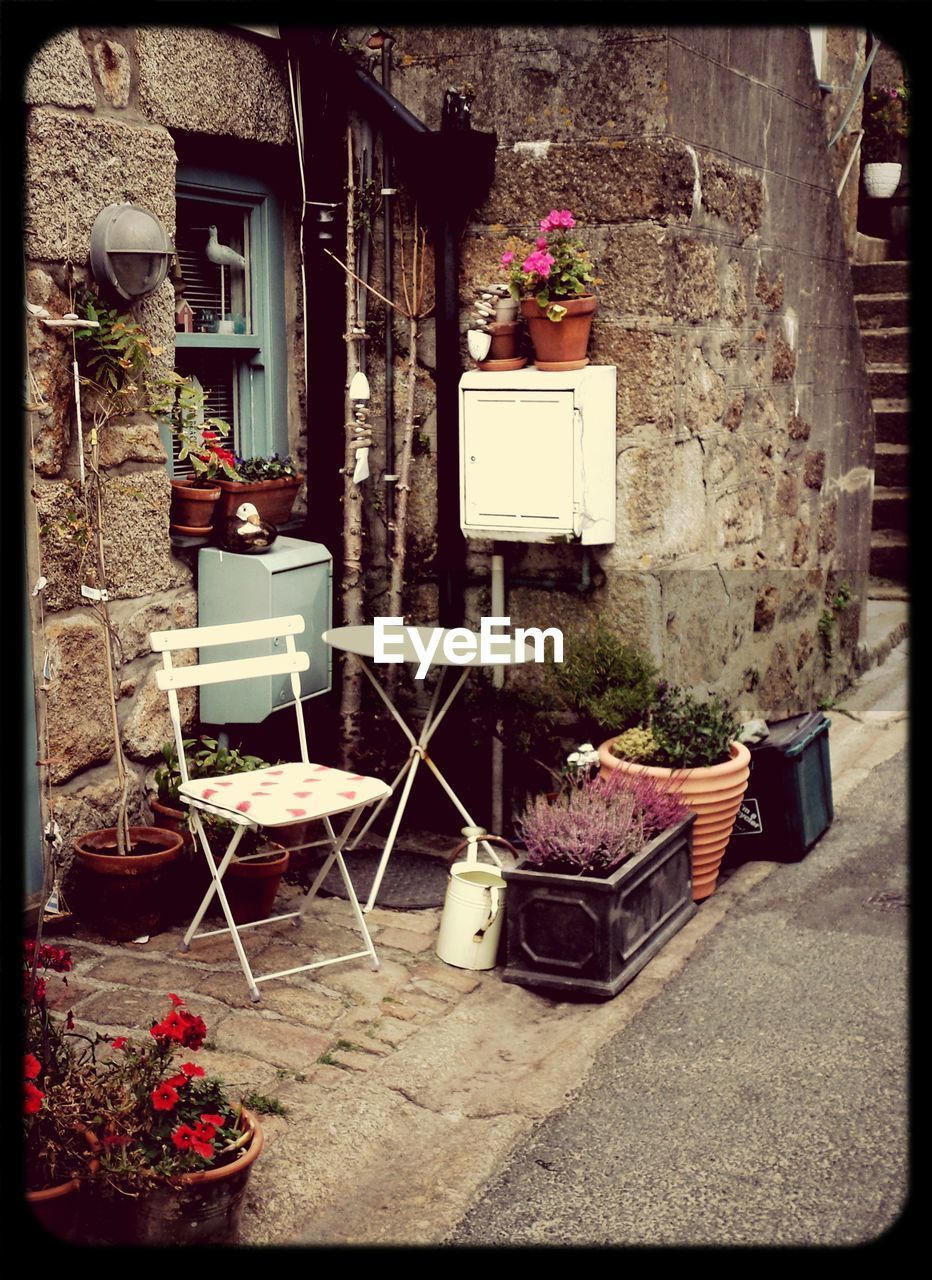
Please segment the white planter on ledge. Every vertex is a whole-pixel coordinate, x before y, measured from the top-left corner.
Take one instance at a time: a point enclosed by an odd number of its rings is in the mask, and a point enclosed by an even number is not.
[[[880,198],[891,197],[895,192],[899,182],[902,170],[902,164],[890,162],[876,162],[865,164],[863,169],[864,187],[869,197]]]

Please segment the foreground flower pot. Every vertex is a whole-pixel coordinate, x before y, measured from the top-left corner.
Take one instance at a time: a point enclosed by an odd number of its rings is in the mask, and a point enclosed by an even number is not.
[[[600,771],[604,777],[617,768],[629,773],[644,773],[659,780],[667,781],[697,816],[692,838],[692,869],[693,897],[697,902],[714,893],[722,859],[737,816],[742,798],[747,788],[750,770],[750,752],[744,744],[731,742],[731,759],[718,765],[680,770],[637,764],[617,758],[611,752],[614,737],[601,744],[599,750]]]
[[[77,918],[107,938],[116,941],[129,941],[142,935],[162,932],[172,920],[172,902],[175,879],[175,863],[182,851],[182,838],[178,833],[154,827],[130,827],[132,852],[122,856],[117,853],[116,829],[110,828],[87,833],[74,841],[76,869],[69,899]]]
[[[79,1203],[77,1178],[58,1185],[40,1190],[26,1192],[26,1203],[31,1215],[44,1232],[53,1237],[68,1242],[74,1242],[77,1238]]]
[[[305,478],[301,476],[253,482],[236,482],[228,480],[219,480],[220,497],[215,515],[218,523],[233,516],[241,503],[248,502],[255,506],[261,519],[276,525],[283,524],[290,519],[296,496]]]
[[[507,887],[507,960],[502,980],[560,995],[575,994],[602,1001],[618,994],[696,911],[691,884],[690,836],[695,816],[690,815],[652,840],[640,853],[603,878],[540,871],[524,863],[502,871]]]
[[[130,1197],[97,1182],[81,1186],[79,1197],[81,1208],[80,1238],[81,1243],[131,1245],[184,1245],[235,1244],[238,1240],[243,1201],[253,1164],[263,1149],[263,1134],[256,1116],[244,1108],[242,1112],[243,1130],[249,1137],[230,1162],[214,1168],[179,1175],[177,1187],[161,1185],[136,1197]]]
[[[872,162],[864,164],[863,173],[864,187],[868,196],[875,198],[888,198],[893,196],[899,183],[902,171],[902,164],[891,162]]]
[[[567,309],[563,319],[555,322],[549,319],[545,308],[541,308],[534,298],[521,300],[521,311],[527,321],[529,333],[534,350],[536,367],[541,370],[561,372],[585,367],[588,363],[587,352],[592,320],[599,302],[594,294],[576,298],[562,300],[557,304]]]
[[[220,497],[220,487],[195,487],[192,479],[171,479],[172,495],[170,525],[172,532],[192,536],[207,536],[212,528],[216,505]]]

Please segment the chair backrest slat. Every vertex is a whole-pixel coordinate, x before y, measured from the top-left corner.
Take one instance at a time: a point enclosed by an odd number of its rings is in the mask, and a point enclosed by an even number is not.
[[[173,667],[169,670],[156,670],[156,679],[158,686],[162,690],[187,688],[265,676],[295,673],[307,670],[310,665],[310,656],[304,652],[287,653]]]
[[[299,615],[289,615],[282,617],[245,622],[156,632],[150,633],[150,644],[154,652],[174,651],[180,649],[199,648],[300,634],[305,630],[304,619]]]

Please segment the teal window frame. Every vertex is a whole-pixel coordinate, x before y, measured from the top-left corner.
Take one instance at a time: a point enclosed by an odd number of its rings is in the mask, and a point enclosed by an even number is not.
[[[267,456],[275,452],[283,456],[289,452],[287,405],[284,297],[284,245],[282,203],[273,189],[250,174],[179,164],[176,177],[176,198],[241,207],[248,218],[251,319],[253,332],[245,334],[197,333],[175,333],[175,352],[194,349],[230,352],[237,386],[239,408],[234,440],[235,451],[242,457]],[[211,222],[205,207],[205,221]]]

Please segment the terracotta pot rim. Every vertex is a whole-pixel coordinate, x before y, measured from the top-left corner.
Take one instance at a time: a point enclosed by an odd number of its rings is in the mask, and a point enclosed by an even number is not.
[[[60,1198],[79,1189],[79,1180],[75,1177],[46,1188],[27,1190],[26,1195],[27,1202],[40,1203]]]
[[[612,754],[611,747],[617,739],[617,735],[601,743],[598,749],[600,763],[610,768],[621,768],[634,772],[642,772],[652,777],[663,778],[674,776],[681,778],[713,779],[736,773],[750,765],[750,751],[746,745],[737,741],[731,741],[731,758],[716,765],[676,769],[667,767],[646,765],[624,760]]]
[[[196,501],[216,500],[221,492],[218,482],[210,486],[196,486],[192,478],[188,477],[171,478],[171,486],[184,491],[186,498]]]
[[[598,298],[596,294],[585,294],[573,298],[555,299],[548,303],[548,307],[555,304],[566,308],[568,315],[577,315],[595,312],[598,305]],[[522,314],[532,319],[539,318],[545,320],[547,307],[541,307],[535,297],[521,299],[520,305]]]
[[[287,867],[290,857],[290,852],[283,846],[276,845],[268,851],[264,858],[252,858],[247,862],[237,862],[234,858],[227,870],[226,875],[233,874],[245,879],[271,877],[277,874],[283,874]],[[222,855],[216,854],[216,858],[220,859]]]
[[[184,843],[183,838],[179,833],[163,828],[152,826],[134,826],[129,828],[131,844],[142,837],[154,844],[159,844],[163,847],[156,852],[121,855],[116,852],[107,853],[81,847],[82,842],[91,840],[95,837],[110,836],[116,828],[106,828],[83,833],[74,840],[75,856],[85,865],[106,874],[133,874],[132,870],[144,866],[151,869],[173,860],[181,851]]]
[[[233,481],[228,479],[218,480],[217,484],[221,492],[244,492],[248,490],[257,489],[267,490],[275,488],[299,487],[305,478],[303,473],[295,477],[281,477],[255,481]]]
[[[242,1106],[242,1116],[246,1119],[253,1134],[243,1157],[229,1164],[211,1169],[194,1171],[180,1175],[180,1181],[183,1186],[190,1187],[223,1180],[250,1167],[258,1157],[264,1147],[264,1135],[256,1114]]]

